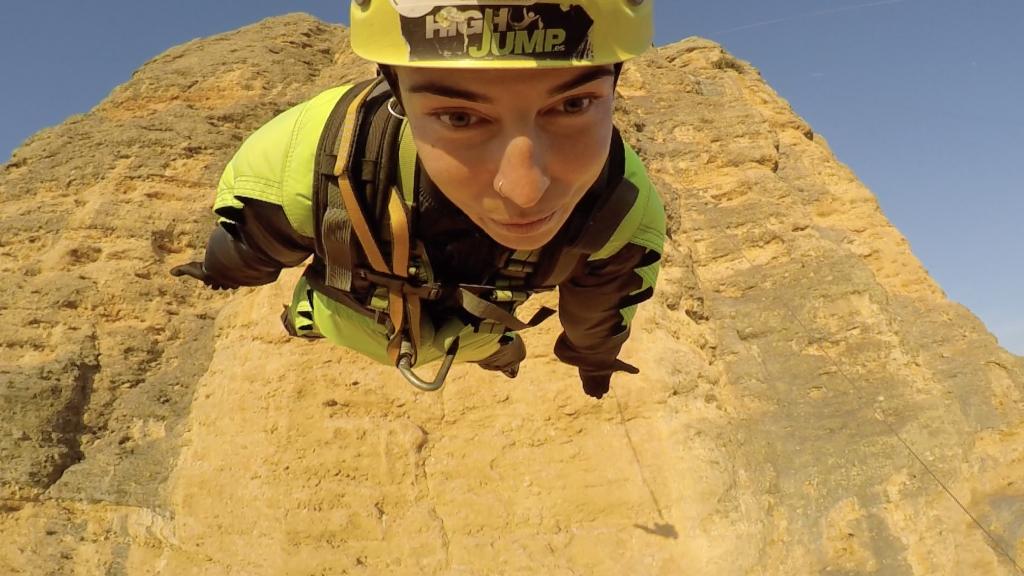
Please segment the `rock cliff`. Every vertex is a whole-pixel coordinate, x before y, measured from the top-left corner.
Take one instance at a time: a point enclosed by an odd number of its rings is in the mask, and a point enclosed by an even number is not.
[[[0,573],[97,575],[530,574],[744,575],[751,574],[1019,574],[1024,555],[1024,360],[1005,352],[971,312],[947,299],[856,177],[752,68],[705,39],[668,45],[627,66],[620,88],[617,123],[644,158],[669,212],[671,234],[658,293],[641,311],[623,357],[641,368],[641,375],[616,377],[611,395],[598,402],[581,394],[574,371],[553,359],[554,321],[525,334],[531,355],[515,381],[459,365],[441,394],[417,393],[390,370],[326,342],[288,339],[277,318],[299,270],[288,271],[273,285],[223,294],[167,275],[168,268],[200,256],[214,221],[210,208],[220,170],[246,135],[283,110],[331,86],[366,77],[373,70],[347,51],[347,30],[294,14],[172,49],[149,62],[93,110],[33,136],[0,172]]]

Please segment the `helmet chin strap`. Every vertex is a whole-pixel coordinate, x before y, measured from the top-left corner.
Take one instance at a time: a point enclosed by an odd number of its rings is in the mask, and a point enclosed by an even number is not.
[[[378,67],[378,74],[384,78],[390,88],[394,98],[403,109],[400,90],[397,75],[395,70],[391,65],[380,64]]]

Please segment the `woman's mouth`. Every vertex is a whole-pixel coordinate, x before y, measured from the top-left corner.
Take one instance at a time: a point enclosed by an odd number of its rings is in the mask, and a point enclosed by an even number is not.
[[[515,236],[527,236],[535,234],[545,229],[553,219],[555,212],[551,213],[538,219],[530,220],[500,221],[494,219],[490,219],[495,226],[507,234]]]

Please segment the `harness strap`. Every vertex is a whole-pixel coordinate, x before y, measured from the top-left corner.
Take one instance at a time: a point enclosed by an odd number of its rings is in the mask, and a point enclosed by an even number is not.
[[[366,115],[369,128],[362,154],[362,180],[367,188],[363,197],[366,203],[368,220],[383,234],[378,225],[384,222],[387,214],[391,187],[398,169],[398,143],[401,130],[404,121],[393,116],[385,105],[377,105],[379,90],[373,93],[370,98],[375,99],[376,113]],[[388,239],[381,237],[379,242],[386,244]],[[382,89],[387,85],[381,84]]]
[[[416,185],[416,176],[417,152],[411,130],[406,120],[401,126],[399,138],[399,177],[400,187],[407,205],[414,204]]]
[[[410,234],[407,208],[396,188],[391,187],[388,209],[392,237],[391,251],[392,255],[392,274],[403,280],[403,285],[407,284],[410,255]],[[388,346],[389,355],[397,364],[406,325],[406,306],[407,300],[410,307],[419,308],[419,300],[414,294],[407,298],[401,286],[389,287],[389,311],[394,327],[394,332]],[[410,323],[413,349],[419,350],[419,323]]]
[[[587,217],[581,221],[578,235],[571,243],[571,247],[587,254],[596,253],[610,241],[622,221],[634,205],[639,194],[638,188],[625,177],[625,145],[616,127],[611,140],[607,164],[601,178],[600,194],[593,199],[593,203],[587,212]]]
[[[351,293],[329,285],[322,281],[321,277],[317,270],[312,267],[308,267],[303,275],[306,279],[309,285],[315,290],[342,304],[365,317],[372,319],[380,325],[387,326],[387,321],[385,316],[375,313],[364,306],[350,294]]]
[[[351,226],[339,197],[338,179],[333,174],[340,157],[346,160],[351,156],[352,124],[359,106],[352,106],[357,99],[366,97],[367,91],[372,89],[374,82],[370,80],[355,85],[342,96],[332,109],[318,144],[315,165],[313,197],[316,238],[316,252],[326,263],[325,280],[328,284],[342,290],[350,290],[352,281],[353,256],[356,246],[351,234]]]
[[[553,288],[568,279],[580,261],[599,251],[606,246],[635,204],[639,194],[638,188],[625,177],[625,148],[619,131],[615,129],[611,140],[607,165],[598,182],[597,195],[593,197],[588,193],[581,202],[583,212],[569,220],[566,227],[570,231],[563,246],[553,254],[547,253],[544,262],[540,263],[530,280],[531,290]]]
[[[357,269],[358,276],[374,284],[385,287],[389,291],[396,289],[401,290],[403,294],[410,296],[414,296],[419,299],[423,299],[432,301],[440,299],[443,294],[443,287],[438,284],[426,284],[420,285],[411,283],[408,278],[396,276],[396,275],[380,273],[364,269]]]
[[[541,254],[541,250],[531,250],[529,251],[518,251],[508,256],[501,268],[502,274],[508,277],[522,280],[530,276],[535,270]]]
[[[555,310],[547,307],[541,307],[528,322],[524,322],[520,320],[511,313],[496,305],[475,295],[467,289],[460,288],[457,294],[459,304],[468,312],[481,319],[493,321],[506,327],[510,330],[524,330],[538,325],[548,318],[555,314]]]
[[[421,329],[422,313],[421,300],[417,297],[413,296],[408,298],[408,320],[412,341],[414,345],[413,364],[416,359],[416,354],[420,348],[422,340],[422,333]]]
[[[398,187],[392,191],[392,200],[399,199],[404,211],[416,204],[416,175],[417,153],[409,124],[406,120],[401,126],[398,137]],[[422,299],[435,300],[442,296],[441,287],[436,285],[422,286],[415,286],[406,281],[403,287],[407,296],[407,313],[409,329],[413,346],[413,364],[422,343]],[[417,280],[432,280],[430,272],[426,270],[411,270],[408,263],[398,271],[404,278],[415,273]],[[415,225],[415,212],[408,213],[408,224],[405,229],[406,237],[402,245],[408,250],[411,240],[409,233]],[[423,258],[420,267],[429,267],[425,250],[417,241],[417,248]],[[449,358],[453,358],[458,349],[458,340],[447,354]],[[399,244],[397,237],[394,245]],[[412,258],[407,254],[407,259]]]
[[[344,290],[351,290],[353,261],[352,252],[354,248],[351,225],[344,211],[334,206],[329,206],[323,216],[321,237],[324,243],[324,251],[326,266],[325,279],[328,284]],[[329,196],[335,196],[336,191],[329,191]]]
[[[396,188],[391,188],[390,199],[388,208],[393,240],[392,245],[392,271],[394,275],[403,278],[407,278],[410,262],[410,232],[407,208]]]
[[[347,175],[347,163],[342,163],[342,158],[340,154],[338,164],[335,168],[335,174],[338,178],[339,187],[348,219],[360,242],[370,264],[375,270],[386,273],[390,271],[370,228],[362,207],[357,198]],[[345,124],[346,131],[349,125]]]
[[[618,228],[623,219],[630,211],[635,204],[639,194],[639,189],[630,181],[623,177],[613,191],[603,198],[604,202],[593,212],[584,229],[585,231],[571,247],[585,253],[590,254],[597,252],[606,245]]]

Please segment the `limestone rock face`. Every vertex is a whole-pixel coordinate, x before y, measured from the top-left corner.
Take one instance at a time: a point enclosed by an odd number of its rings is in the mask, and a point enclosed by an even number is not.
[[[348,52],[346,30],[295,14],[175,48],[148,63],[92,111],[32,137],[0,173],[0,573],[104,575],[531,574],[745,575],[750,574],[1018,574],[1024,556],[1024,361],[1002,349],[971,312],[948,300],[881,212],[873,196],[752,68],[709,41],[688,38],[628,65],[621,82],[616,121],[644,159],[669,211],[671,235],[656,298],[643,306],[622,357],[641,368],[640,376],[616,376],[612,394],[600,402],[582,395],[574,370],[557,362],[550,352],[559,329],[554,321],[525,334],[530,356],[517,380],[458,365],[442,393],[417,393],[394,371],[326,342],[289,339],[277,319],[300,270],[287,270],[276,284],[224,293],[166,275],[170,267],[199,257],[215,221],[210,209],[219,172],[244,137],[272,116],[328,87],[369,76],[373,69]]]

